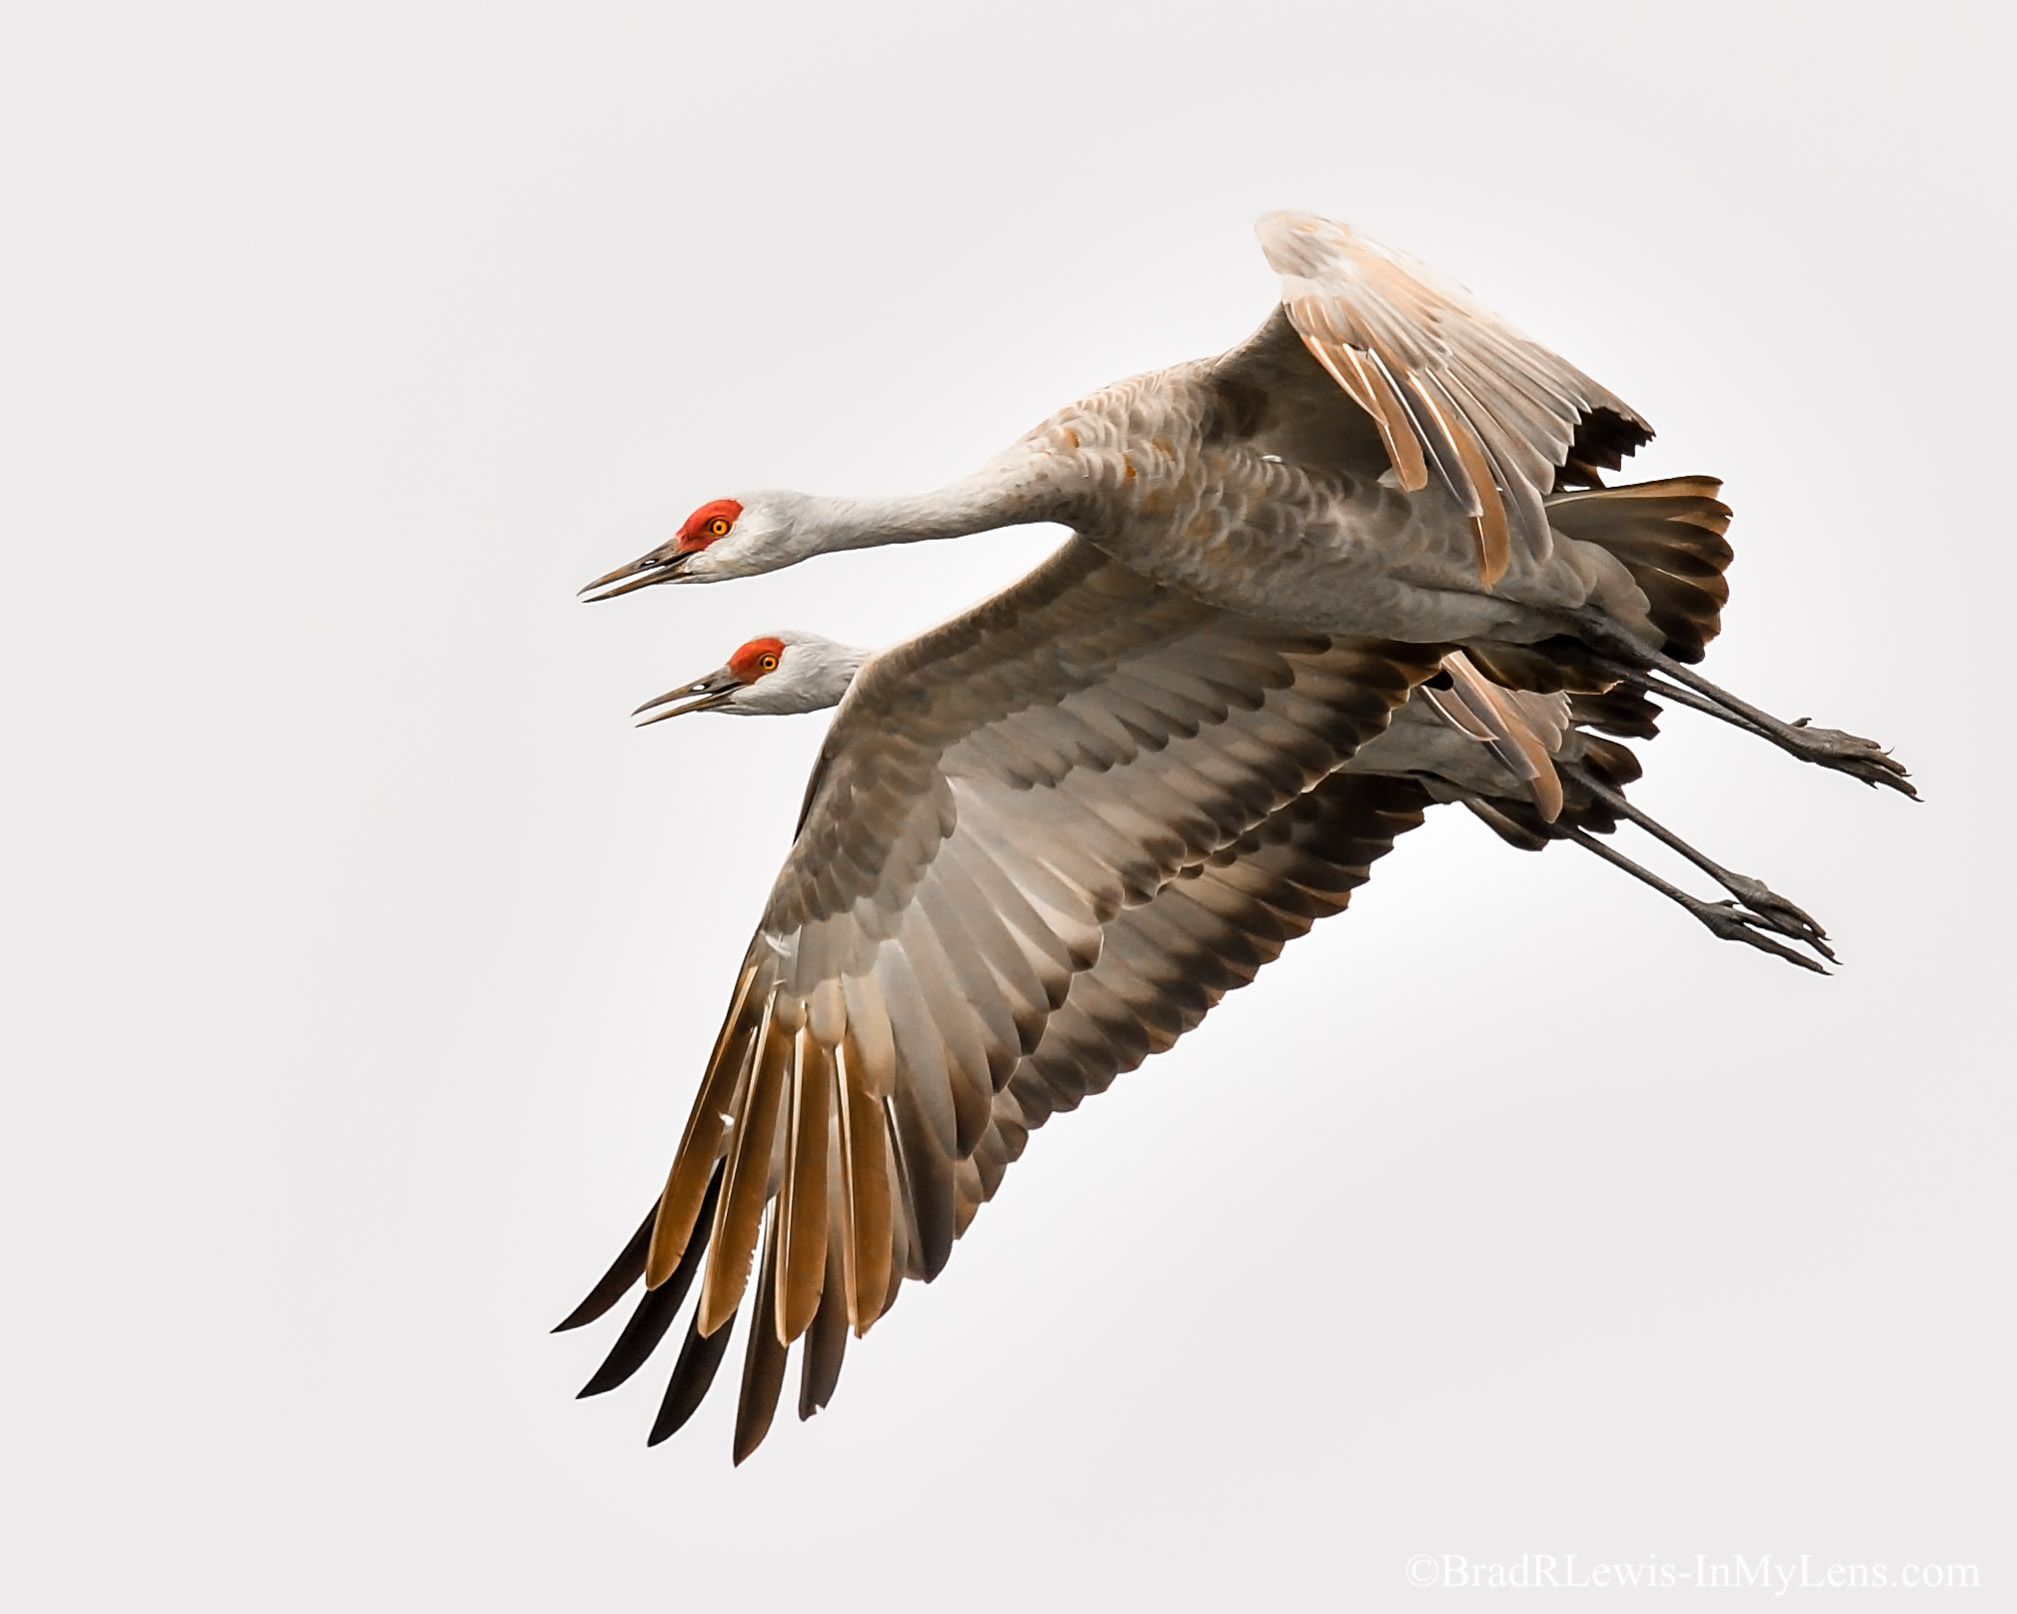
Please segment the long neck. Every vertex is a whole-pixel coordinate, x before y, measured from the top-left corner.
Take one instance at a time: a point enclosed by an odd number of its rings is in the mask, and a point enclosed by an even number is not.
[[[820,552],[959,537],[1008,526],[1063,519],[1062,469],[1050,455],[1033,454],[1021,446],[967,477],[925,493],[884,498],[820,498],[811,500],[813,528]]]

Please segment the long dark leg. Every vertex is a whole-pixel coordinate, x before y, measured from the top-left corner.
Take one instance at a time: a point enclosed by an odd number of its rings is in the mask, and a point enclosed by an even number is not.
[[[1739,941],[1779,957],[1802,968],[1825,975],[1829,973],[1822,965],[1795,952],[1752,927],[1766,922],[1731,902],[1709,903],[1688,894],[1581,829],[1567,828],[1558,833],[1675,901],[1719,938]]]
[[[1653,696],[1692,708],[1761,738],[1771,739],[1769,731],[1730,712],[1704,697],[1686,688],[1655,677],[1641,670],[1623,668],[1613,662],[1610,669],[1622,675],[1621,684],[1649,696]]]
[[[1574,613],[1581,639],[1617,663],[1615,670],[1650,693],[1697,708],[1772,742],[1796,757],[1844,772],[1873,786],[1884,785],[1916,799],[1918,793],[1907,780],[1907,770],[1874,742],[1838,730],[1813,727],[1804,719],[1788,724],[1736,697],[1681,663],[1632,639],[1600,612],[1585,610]]]
[[[1620,817],[1632,822],[1696,866],[1739,901],[1770,928],[1813,949],[1832,961],[1836,957],[1826,941],[1826,931],[1806,912],[1758,880],[1726,868],[1693,847],[1653,817],[1632,805],[1626,798],[1578,763],[1557,763],[1558,767],[1603,801]]]

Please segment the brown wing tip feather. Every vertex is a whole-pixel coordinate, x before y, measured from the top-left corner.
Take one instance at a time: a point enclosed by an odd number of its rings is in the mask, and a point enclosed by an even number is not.
[[[656,1418],[647,1437],[647,1446],[657,1446],[684,1427],[706,1396],[728,1347],[732,1329],[723,1329],[712,1335],[699,1335],[692,1319]]]
[[[644,1274],[646,1254],[658,1209],[656,1199],[637,1231],[588,1294],[551,1332],[557,1334],[579,1328],[605,1315]]]

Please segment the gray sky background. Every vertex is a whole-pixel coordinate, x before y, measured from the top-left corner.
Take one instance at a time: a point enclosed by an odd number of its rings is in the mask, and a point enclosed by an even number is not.
[[[1661,6],[102,6],[13,2],[0,11],[0,664],[7,693],[0,1355],[0,1588],[23,1609],[1412,1606],[1410,1555],[1968,1564],[2012,1595],[2007,672],[1992,635],[2010,601],[2007,50],[1980,7]],[[1643,801],[1831,926],[1846,968],[1822,982],[1725,943],[1571,848],[1523,857],[1451,812],[1402,845],[1358,900],[1184,1044],[1041,1135],[947,1270],[852,1353],[834,1408],[730,1470],[728,1396],[669,1447],[643,1448],[663,1371],[597,1403],[572,1402],[615,1327],[549,1339],[657,1187],[794,812],[822,719],[628,728],[628,708],[780,625],[875,642],[908,634],[1018,575],[1055,537],[1035,532],[827,560],[769,579],[582,608],[572,591],[738,486],[895,492],[957,475],[1085,389],[1241,339],[1273,296],[1250,220],[1277,205],[1328,211],[1429,259],[1632,401],[1661,429],[1643,473],[1717,472],[1738,512],[1733,604],[1709,671],[1758,702],[1895,743],[1927,804],[1867,792],[1681,712],[1651,751]],[[1577,1607],[1669,1606],[1590,1590]]]

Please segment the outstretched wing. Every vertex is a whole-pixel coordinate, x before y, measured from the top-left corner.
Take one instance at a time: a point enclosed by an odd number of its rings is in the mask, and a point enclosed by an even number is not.
[[[1195,1027],[1226,993],[1244,984],[1319,919],[1338,912],[1399,835],[1419,825],[1431,796],[1416,780],[1340,773],[1329,776],[1205,862],[1185,869],[1146,904],[1124,909],[1105,926],[1099,960],[1077,975],[1034,1049],[1020,1059],[1006,1086],[993,1097],[987,1128],[955,1170],[956,1234],[964,1234],[981,1204],[992,1198],[1033,1132],[1055,1112],[1071,1109]],[[707,1216],[671,1281],[647,1291],[584,1395],[606,1392],[632,1376],[668,1331],[691,1281],[709,1224]],[[765,1324],[775,1295],[774,1257],[748,1336],[735,1441],[738,1462],[767,1434],[784,1382],[787,1350]],[[829,1266],[829,1288],[802,1343],[798,1408],[801,1419],[826,1406],[834,1391],[845,1352],[847,1318],[837,1269]],[[696,1410],[722,1362],[730,1330],[702,1337],[695,1316],[675,1365],[652,1436],[654,1443],[676,1431]],[[612,1308],[643,1277],[656,1203],[625,1250],[562,1328],[582,1326]],[[890,1305],[908,1272],[891,1271]],[[709,1194],[719,1196],[719,1168]]]
[[[1279,346],[1293,335],[1376,424],[1398,484],[1408,492],[1439,483],[1473,521],[1482,578],[1488,585],[1504,574],[1515,548],[1540,561],[1553,547],[1542,500],[1565,476],[1587,480],[1651,438],[1651,428],[1622,401],[1558,356],[1524,336],[1433,269],[1335,222],[1307,214],[1276,212],[1261,218],[1256,230],[1269,263],[1283,278],[1282,312],[1228,359]]]
[[[1328,639],[1225,613],[1153,585],[1076,538],[1022,582],[964,616],[869,662],[835,718],[801,828],[748,953],[663,1194],[643,1240],[652,1328],[670,1324],[669,1296],[698,1277],[700,1293],[673,1390],[718,1361],[730,1320],[757,1278],[745,1407],[774,1402],[787,1346],[812,1330],[807,1359],[836,1357],[842,1330],[865,1331],[888,1307],[902,1278],[935,1276],[962,1224],[960,1168],[995,1124],[995,1104],[1084,973],[1098,965],[1112,924],[1264,823],[1381,730],[1412,686],[1435,671],[1436,649]],[[761,1436],[742,1429],[739,1453]]]

